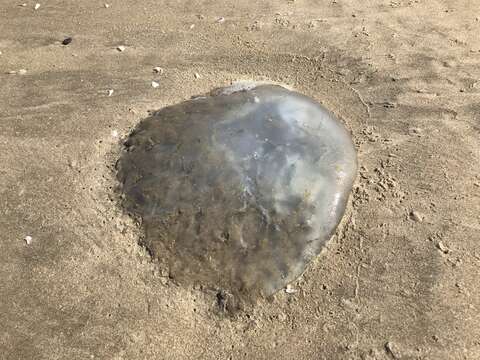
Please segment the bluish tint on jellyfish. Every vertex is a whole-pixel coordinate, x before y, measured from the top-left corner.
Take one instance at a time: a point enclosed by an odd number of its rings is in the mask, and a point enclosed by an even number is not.
[[[220,89],[216,95],[201,97],[162,109],[140,123],[125,142],[125,149],[118,163],[118,178],[122,185],[127,210],[141,217],[145,233],[144,244],[152,255],[169,268],[171,277],[184,284],[196,283],[229,292],[239,297],[245,296],[270,295],[298,277],[331,237],[343,215],[356,173],[356,154],[350,135],[334,115],[310,98],[276,85],[251,85],[246,87]]]

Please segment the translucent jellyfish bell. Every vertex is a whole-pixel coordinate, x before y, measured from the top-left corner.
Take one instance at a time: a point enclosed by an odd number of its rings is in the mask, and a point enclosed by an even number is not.
[[[356,173],[356,153],[349,134],[335,116],[313,100],[300,94],[275,85],[252,85],[242,88],[225,88],[215,95],[195,99],[162,109],[140,123],[125,142],[126,149],[118,162],[118,178],[122,184],[126,209],[142,217],[145,234],[144,244],[158,260],[168,266],[171,276],[181,283],[198,283],[239,295],[271,295],[299,276],[312,258],[320,252],[342,218]]]

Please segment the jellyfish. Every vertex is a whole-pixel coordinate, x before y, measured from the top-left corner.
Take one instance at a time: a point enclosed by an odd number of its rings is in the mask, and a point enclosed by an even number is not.
[[[300,276],[329,240],[343,216],[357,171],[356,152],[349,133],[335,115],[311,98],[278,85],[250,83],[219,89],[212,93],[161,109],[139,123],[126,139],[117,167],[124,208],[141,219],[144,235],[142,242],[152,256],[169,269],[169,276],[181,284],[197,284],[231,293],[240,298],[254,298],[261,295],[270,296]]]

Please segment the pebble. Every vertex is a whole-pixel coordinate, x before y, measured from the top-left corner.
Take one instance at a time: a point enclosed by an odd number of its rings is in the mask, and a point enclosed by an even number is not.
[[[62,41],[62,45],[67,45],[71,43],[73,39],[72,37],[67,37]]]
[[[110,4],[105,3],[104,6],[105,8],[109,8],[110,6]]]
[[[162,74],[164,73],[164,69],[160,67],[156,66],[158,67],[154,67],[153,69],[154,73]]]
[[[29,245],[32,243],[33,239],[31,236],[28,235],[24,237],[24,240],[28,246]]]
[[[200,74],[198,73],[194,73],[194,77],[197,79],[201,78]]]
[[[121,52],[125,51],[126,49],[126,47],[122,45],[121,45],[117,47],[117,50]]]
[[[158,82],[154,81],[153,82],[152,80],[151,85],[153,88],[158,88],[160,85]]]
[[[34,7],[34,10],[38,10],[40,8],[41,4],[37,3],[36,3]]]
[[[446,246],[440,241],[437,244],[437,248],[445,254],[449,253],[450,249]]]
[[[417,222],[421,222],[423,221],[425,216],[422,214],[416,211],[411,211],[410,214],[410,218],[415,221]]]
[[[412,127],[414,128],[410,128],[409,131],[409,132],[413,134],[420,135],[422,134],[422,129],[417,127]]]
[[[284,322],[287,320],[287,315],[285,313],[281,312],[282,313],[279,313],[277,317],[279,321]]]
[[[391,342],[387,342],[385,345],[385,348],[388,353],[395,359],[399,359],[400,357],[400,355],[396,346]]]
[[[73,159],[68,161],[68,166],[73,169],[75,169],[77,166],[77,161]]]
[[[109,97],[113,95],[114,91],[113,89],[109,89],[108,91],[107,89],[107,93]]]
[[[387,102],[389,101],[382,103],[383,107],[386,108],[395,108],[396,106],[396,104],[392,102]]]

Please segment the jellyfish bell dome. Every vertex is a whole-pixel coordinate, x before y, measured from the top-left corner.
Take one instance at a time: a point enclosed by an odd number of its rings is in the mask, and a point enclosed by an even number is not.
[[[271,295],[299,276],[332,236],[344,213],[357,169],[356,153],[350,134],[334,115],[313,99],[278,85],[249,83],[220,89],[211,94],[161,109],[139,123],[129,136],[118,162],[118,176],[125,199],[123,207],[141,218],[146,237],[142,241],[152,255],[168,268],[171,277],[184,284],[198,283],[218,289],[222,289],[240,297]]]

